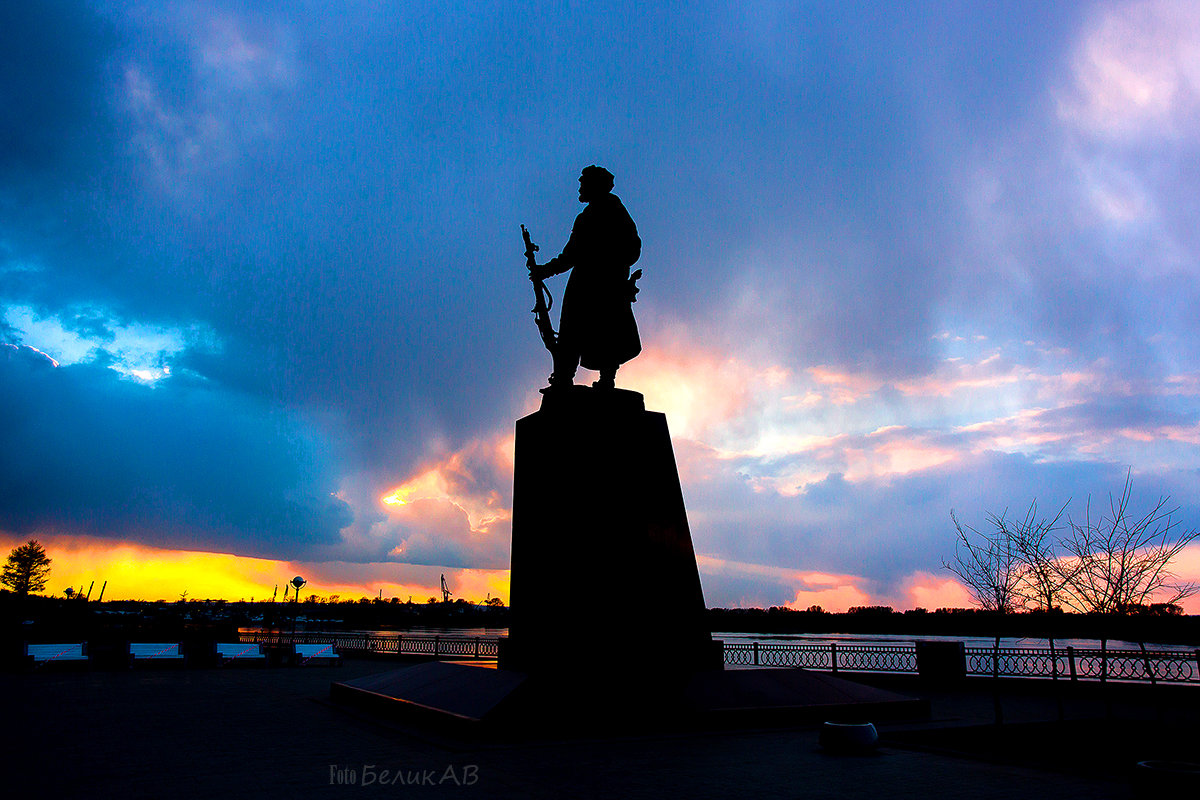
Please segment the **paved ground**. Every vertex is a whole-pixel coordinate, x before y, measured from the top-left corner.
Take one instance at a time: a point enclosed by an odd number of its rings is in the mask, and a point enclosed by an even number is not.
[[[985,687],[930,693],[934,720],[918,725],[881,726],[886,738],[908,740],[863,757],[834,757],[819,749],[817,727],[490,745],[458,744],[334,706],[328,701],[329,683],[395,667],[378,661],[350,661],[341,667],[189,669],[53,672],[0,676],[4,688],[5,734],[11,741],[2,751],[6,795],[72,798],[312,797],[647,798],[926,798],[930,797],[1098,799],[1131,796],[1126,769],[1032,768],[952,755],[943,751],[967,735],[937,738],[939,731],[993,721],[992,696]],[[1133,719],[1148,727],[1176,717],[1194,725],[1196,703],[1142,687],[1140,696],[1118,699],[1111,711],[1093,695],[1068,699],[1067,718]],[[1052,696],[1009,689],[1003,703],[1007,724],[1057,718],[1057,706]]]

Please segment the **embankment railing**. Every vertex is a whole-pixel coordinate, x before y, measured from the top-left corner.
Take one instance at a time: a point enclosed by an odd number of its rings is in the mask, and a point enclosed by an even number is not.
[[[348,633],[308,632],[265,632],[243,632],[239,634],[242,642],[272,645],[289,645],[293,643],[334,644],[339,651],[351,653],[405,655],[460,658],[497,658],[498,639],[486,637],[399,634],[394,636]]]
[[[966,676],[1045,678],[1072,681],[1107,681],[1200,684],[1200,649],[1190,651],[1140,650],[1118,650],[1103,648],[1065,648],[964,647]],[[838,673],[918,674],[916,644],[857,644],[850,642],[813,643],[725,641],[724,661],[727,666],[794,667]],[[294,643],[335,644],[341,652],[353,653],[425,656],[436,658],[497,658],[498,638],[487,637],[410,634],[384,635],[358,633],[253,631],[240,633],[241,642],[284,645]]]

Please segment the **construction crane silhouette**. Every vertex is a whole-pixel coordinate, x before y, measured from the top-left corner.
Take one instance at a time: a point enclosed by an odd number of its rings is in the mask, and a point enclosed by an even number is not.
[[[452,593],[448,588],[444,574],[441,574],[441,590],[443,597],[442,603],[448,603]]]

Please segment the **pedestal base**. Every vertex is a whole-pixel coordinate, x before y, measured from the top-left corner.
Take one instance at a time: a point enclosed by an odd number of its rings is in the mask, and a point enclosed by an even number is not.
[[[517,421],[511,567],[510,635],[501,656],[500,667],[532,674],[559,663],[568,656],[587,660],[574,666],[609,673],[656,670],[677,674],[702,669],[721,669],[721,659],[704,622],[705,605],[665,415],[645,410],[641,394],[622,390],[596,390],[578,386],[546,392],[541,410]]]

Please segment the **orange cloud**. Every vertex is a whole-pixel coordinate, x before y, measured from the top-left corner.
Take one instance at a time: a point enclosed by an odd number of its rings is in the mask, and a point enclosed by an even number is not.
[[[500,480],[511,486],[515,454],[515,436],[508,434],[473,440],[462,448],[423,467],[400,485],[381,497],[380,502],[390,510],[399,511],[404,507],[422,500],[442,501],[458,509],[466,516],[471,532],[487,533],[496,522],[511,519],[511,509],[505,506],[496,485]],[[486,470],[491,481],[480,479],[481,468]]]
[[[827,612],[846,612],[850,607],[874,605],[872,598],[853,583],[861,579],[851,576],[839,576],[838,585],[829,586],[825,588],[797,590],[794,600],[786,605],[790,609],[803,610],[815,605],[821,606]]]

